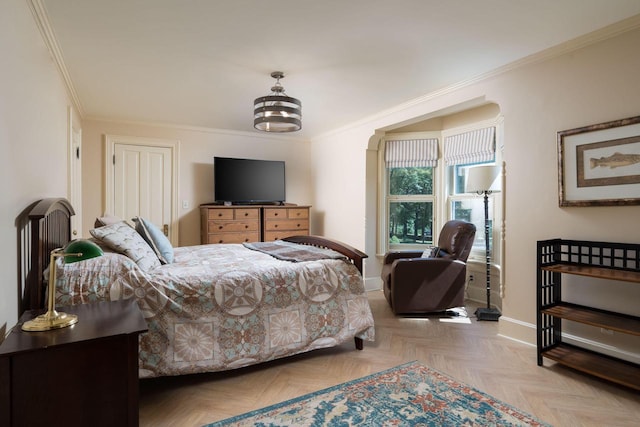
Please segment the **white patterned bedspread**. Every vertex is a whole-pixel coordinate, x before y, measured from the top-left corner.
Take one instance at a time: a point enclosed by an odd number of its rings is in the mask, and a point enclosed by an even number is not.
[[[342,260],[323,260],[298,263],[278,260],[266,254],[248,249],[239,244],[175,247],[175,262],[145,273],[131,260],[123,255],[107,252],[104,256],[71,264],[59,265],[56,298],[59,306],[106,300],[136,298],[150,331],[140,336],[140,378],[228,370],[325,347],[331,347],[356,337],[370,341],[374,340],[374,323],[361,275],[352,264]]]

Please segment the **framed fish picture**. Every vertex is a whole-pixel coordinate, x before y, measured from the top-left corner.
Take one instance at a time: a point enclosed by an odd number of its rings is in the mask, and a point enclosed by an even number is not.
[[[581,206],[603,206],[640,205],[640,116],[557,132],[559,175],[559,203],[560,207]]]

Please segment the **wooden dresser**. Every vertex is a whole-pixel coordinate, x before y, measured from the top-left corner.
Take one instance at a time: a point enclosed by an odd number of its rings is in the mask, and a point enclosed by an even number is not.
[[[263,241],[272,241],[295,235],[309,235],[309,206],[279,206],[277,207],[263,207]]]
[[[224,243],[236,243],[260,241],[261,233],[261,215],[262,211],[260,206],[245,206],[241,207],[233,206],[201,206],[201,244]]]
[[[224,243],[235,243],[265,241],[271,241],[295,235],[309,235],[309,214],[310,206],[285,205],[281,206],[267,205],[240,206],[201,205],[201,244]]]

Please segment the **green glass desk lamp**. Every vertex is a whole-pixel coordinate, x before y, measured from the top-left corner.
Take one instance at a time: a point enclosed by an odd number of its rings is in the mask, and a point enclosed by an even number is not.
[[[26,322],[22,325],[22,330],[27,331],[44,331],[63,328],[70,326],[77,323],[78,319],[76,315],[55,311],[56,258],[64,257],[64,263],[73,263],[104,255],[102,249],[94,243],[88,240],[73,240],[64,247],[53,250],[50,255],[50,269],[48,287],[48,308],[47,312],[33,319]]]

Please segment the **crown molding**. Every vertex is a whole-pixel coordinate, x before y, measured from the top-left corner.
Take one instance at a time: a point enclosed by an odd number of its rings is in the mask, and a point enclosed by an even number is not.
[[[82,106],[64,61],[62,51],[58,43],[48,18],[48,14],[42,0],[27,0],[36,24],[51,55],[62,77],[71,101],[81,118],[83,118],[83,111]]]
[[[543,62],[597,43],[617,36],[636,29],[640,27],[640,14],[626,19],[552,47],[530,55],[479,75],[466,79],[395,106],[333,130],[315,136],[310,140],[322,139],[373,122],[378,121],[416,106],[477,83],[529,65]]]
[[[261,132],[256,132],[240,131],[228,129],[213,128],[172,123],[162,122],[153,122],[129,120],[112,119],[108,118],[93,116],[87,116],[83,120],[133,126],[142,126],[194,132],[245,137],[283,141],[297,142],[304,143],[309,143],[308,139],[292,136],[287,136],[280,134],[272,134]]]

